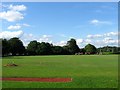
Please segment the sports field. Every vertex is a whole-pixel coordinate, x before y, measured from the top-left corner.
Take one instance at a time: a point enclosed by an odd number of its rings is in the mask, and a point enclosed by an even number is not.
[[[3,81],[3,88],[46,88],[113,88],[117,87],[118,83],[118,56],[116,55],[72,55],[64,56],[66,55],[61,56],[57,55],[59,56],[24,56],[8,57],[4,57],[2,61],[3,61],[2,69],[3,71],[3,77],[31,77],[50,78],[72,78],[72,82],[27,82],[9,81]],[[5,67],[3,66],[7,64],[12,62],[15,61],[13,62],[19,66],[13,67]]]

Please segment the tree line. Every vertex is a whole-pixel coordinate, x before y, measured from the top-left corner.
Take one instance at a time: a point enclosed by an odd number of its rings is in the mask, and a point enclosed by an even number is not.
[[[6,39],[0,39],[2,42],[2,56],[6,56],[10,55],[14,56],[19,55],[67,55],[82,54],[97,54],[103,52],[110,52],[117,53],[119,52],[118,47],[109,47],[109,46],[101,48],[97,48],[93,45],[92,44],[88,44],[83,48],[80,49],[77,44],[75,39],[69,39],[71,40],[67,41],[67,44],[63,46],[56,46],[47,42],[40,42],[42,43],[35,41],[37,40],[30,41],[30,42],[27,47],[24,46],[22,41],[19,38],[15,37],[8,40]]]

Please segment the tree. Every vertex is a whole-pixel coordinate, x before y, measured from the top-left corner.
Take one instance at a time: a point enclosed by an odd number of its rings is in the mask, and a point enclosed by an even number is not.
[[[43,42],[41,43],[39,43],[37,47],[37,51],[36,51],[38,55],[48,55],[52,54],[52,44],[47,43]]]
[[[8,42],[10,46],[10,51],[12,54],[13,55],[20,55],[24,54],[25,50],[25,46],[24,48],[23,44],[21,40],[18,39],[20,38],[13,37],[15,38],[10,38],[12,39],[8,40]]]
[[[28,44],[27,51],[29,55],[36,55],[37,53],[38,46],[38,42],[35,40],[32,41]]]
[[[120,47],[112,46],[103,46],[105,47],[98,48],[98,52],[100,53],[103,52],[106,53],[104,52],[110,53],[114,53],[115,54],[119,53],[118,48]]]
[[[65,45],[64,47],[63,45],[63,54],[66,55],[70,55],[71,53],[69,51],[69,47]]]
[[[72,54],[78,53],[80,50],[77,44],[76,45],[76,40],[74,39],[72,39],[68,41],[66,46],[67,46],[69,52]]]
[[[91,44],[87,44],[85,47],[85,52],[89,54],[94,54],[98,51],[97,50],[95,46]]]
[[[52,49],[53,54],[56,55],[60,55],[64,54],[64,49],[60,46],[53,46]]]
[[[10,46],[7,40],[6,39],[2,39],[2,42],[0,46],[2,46],[2,56],[7,56],[10,52]]]
[[[82,48],[80,49],[80,53],[85,54],[85,50],[86,49]]]
[[[0,39],[0,58],[2,55],[2,39]]]

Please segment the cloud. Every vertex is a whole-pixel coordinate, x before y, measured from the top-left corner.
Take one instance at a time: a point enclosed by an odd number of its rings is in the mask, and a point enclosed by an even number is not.
[[[87,38],[98,38],[103,37],[103,35],[97,34],[95,35],[87,35]]]
[[[27,24],[17,24],[15,25],[11,25],[6,29],[11,30],[18,30],[22,28],[24,26],[25,27],[29,27],[31,25]]]
[[[118,40],[116,39],[114,39],[110,37],[105,37],[107,38],[104,38],[100,40],[96,40],[84,39],[79,43],[76,44],[81,48],[84,48],[86,45],[90,43],[91,44],[92,44],[97,47],[101,47],[109,45],[110,46],[118,46]]]
[[[106,37],[104,38],[99,40],[97,39],[98,40],[93,39],[89,39],[85,38],[85,39],[80,38],[76,38],[77,45],[81,48],[84,48],[87,44],[91,43],[90,44],[96,45],[94,46],[98,47],[110,45],[117,45],[118,40],[114,39],[111,37]],[[24,34],[22,38],[22,40],[25,46],[27,46],[28,43],[33,40],[37,40],[39,42],[45,42],[52,43],[54,45],[59,46],[63,46],[67,44],[67,41],[63,40],[62,40],[58,42],[54,42],[51,38],[53,37],[50,35],[43,35],[39,37],[34,36],[36,35],[30,34]]]
[[[95,19],[91,21],[92,24],[96,24],[100,22],[99,21]]]
[[[25,46],[26,46],[31,42],[29,41],[36,40],[39,42],[46,42],[54,44],[52,45],[62,46],[66,45],[68,40],[62,40],[58,42],[54,42],[52,39],[53,36],[51,35],[47,35],[37,36],[30,33],[31,34],[23,33],[24,32],[20,30],[18,31],[11,31],[13,32],[9,31],[4,31],[0,33],[0,38],[4,38],[9,39],[13,37],[19,37],[22,41]],[[102,34],[97,34],[93,36],[95,36],[93,39],[93,37],[91,38],[75,38],[78,46],[81,48],[83,48],[88,44],[90,43],[91,44],[95,45],[97,47],[108,46],[106,45],[116,46],[118,45],[118,41],[117,38],[111,36],[116,36],[116,32],[112,33],[113,32],[109,32],[107,33],[100,35]],[[99,37],[99,39],[96,39],[95,37]]]
[[[105,39],[104,37],[104,41],[114,40],[110,37],[106,37]]]
[[[92,40],[88,39],[76,39],[77,45],[81,48],[82,48],[87,44],[92,43]]]
[[[105,38],[102,40],[97,40],[94,42],[92,43],[97,47],[109,46],[107,45],[111,46],[118,46],[118,40],[116,39],[109,38]]]
[[[0,19],[3,19],[8,21],[9,22],[14,22],[20,20],[22,20],[24,17],[25,16],[21,13],[17,11],[3,11],[5,12],[0,12]]]
[[[12,31],[6,31],[0,32],[0,38],[4,38],[9,39],[15,37],[21,37],[23,35],[23,31],[21,29],[20,31],[16,31],[10,32]]]
[[[31,34],[24,33],[22,37],[21,36],[21,40],[22,40],[24,45],[26,46],[31,42],[29,41],[36,40],[39,42],[47,42],[52,43],[51,37],[53,37],[51,35],[47,35],[37,36],[30,33]]]
[[[85,39],[85,43],[87,44],[92,43],[92,40],[90,39]]]
[[[40,37],[38,41],[41,42],[47,42],[52,43],[52,40],[49,40],[53,37],[50,35],[42,35],[42,37]]]
[[[85,41],[82,39],[77,39],[76,41],[78,45],[83,43]]]
[[[50,35],[44,35],[41,37],[47,39],[53,37]]]
[[[51,35],[47,35],[37,36],[30,33],[31,34],[24,33],[22,37],[21,38],[22,41],[25,46],[26,46],[31,42],[29,41],[37,40],[39,42],[45,42],[52,43],[52,39],[51,41],[52,36]]]
[[[67,44],[67,41],[59,41],[61,42],[53,43],[53,45],[59,46],[63,46]]]
[[[34,35],[30,33],[31,34],[24,33],[22,37],[20,38],[22,41],[25,47],[26,46],[30,43],[30,41],[34,40],[38,40],[37,39]]]
[[[104,36],[118,36],[118,33],[120,32],[111,32],[104,34]]]
[[[87,38],[95,39],[96,38],[108,37],[113,36],[118,36],[118,32],[108,32],[110,33],[101,34],[89,35],[87,35]]]
[[[80,39],[76,39],[78,46],[83,48],[83,47],[89,43],[95,45],[97,47],[108,46],[106,45],[114,46],[118,46],[118,41],[117,37],[119,33],[120,32],[107,32],[109,33],[102,34],[88,35],[87,34],[87,38],[83,39],[82,38]],[[99,39],[98,40],[98,38],[99,38]],[[119,41],[120,41],[120,40],[119,39]]]
[[[96,25],[104,24],[111,25],[113,23],[109,21],[102,21],[95,19],[94,19],[90,21],[91,24]]]
[[[17,11],[24,11],[28,8],[26,6],[22,5],[13,5],[15,6],[11,5],[8,7],[10,10]]]
[[[19,25],[14,25],[16,26],[11,25],[7,28],[10,30],[18,30],[22,27]]]
[[[0,12],[0,19],[3,19],[9,22],[13,22],[18,21],[24,19],[24,14],[20,12],[23,11],[24,11],[28,8],[26,6],[22,5],[13,5],[15,6],[11,5],[2,5],[1,7],[3,8],[3,12]],[[4,8],[6,8],[6,11],[4,11]]]
[[[91,44],[95,45],[97,47],[110,46],[118,46],[118,39],[115,39],[111,37],[105,37],[105,38],[98,40],[99,39],[95,40],[92,40]]]
[[[21,37],[21,41],[22,40],[24,45],[27,46],[28,45],[30,41],[35,40],[37,40],[39,42],[45,42],[52,43],[54,45],[58,46],[62,46],[66,45],[67,41],[53,42],[54,41],[50,38],[54,37],[51,35],[43,35],[39,37],[32,34],[25,34]]]
[[[24,23],[23,26],[29,27],[31,25]]]
[[[109,44],[115,44],[113,45],[118,44],[118,40],[113,39],[109,37],[105,38],[103,40],[104,43],[111,45]]]
[[[87,44],[92,42],[91,41],[90,39],[76,39],[77,44],[79,47],[83,47]],[[62,41],[55,43],[53,43],[53,45],[60,46],[65,46],[67,43],[67,41],[62,40]]]
[[[8,5],[3,5],[5,4],[0,3],[0,8],[3,8],[1,9],[8,7]]]

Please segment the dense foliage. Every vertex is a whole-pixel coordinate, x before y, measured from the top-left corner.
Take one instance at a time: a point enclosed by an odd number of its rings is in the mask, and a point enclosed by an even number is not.
[[[95,54],[97,51],[96,47],[93,45],[89,44],[85,46],[85,52],[89,54]]]
[[[106,53],[111,54],[109,53],[115,54],[119,54],[120,52],[120,47],[118,47],[112,46],[114,47],[110,46],[104,46],[106,47],[102,47],[98,48],[98,52],[101,53],[105,54]]]
[[[2,39],[2,56],[13,55],[13,56],[18,55],[24,55],[25,51],[25,46],[24,48],[23,44],[21,40],[18,39],[20,38],[11,38],[10,40]]]
[[[45,42],[38,42],[35,40],[31,41],[26,48],[23,46],[23,42],[18,38],[14,37],[16,38],[12,38],[8,40],[6,39],[0,39],[2,42],[2,56],[6,56],[11,55],[15,56],[16,55],[67,55],[82,54],[109,54],[113,53],[111,54],[116,54],[120,53],[119,50],[120,52],[120,48],[118,47],[112,47],[108,46],[100,48],[96,48],[95,46],[91,44],[87,44],[85,47],[80,49],[77,44],[75,39],[73,39],[69,40],[65,46],[55,46],[52,44]]]
[[[2,42],[2,55],[6,56],[7,55],[10,53],[10,46],[7,40],[5,39],[3,39]]]
[[[72,40],[68,41],[66,46],[68,47],[68,52],[69,50],[70,54],[74,54],[80,52],[80,50],[77,44],[76,45],[76,40],[74,39],[70,39]]]
[[[18,39],[20,38],[10,38],[12,39],[8,40],[8,44],[10,45],[10,48],[9,48],[12,55],[20,55],[24,54],[25,50],[25,46],[24,48],[23,44],[21,40]]]

